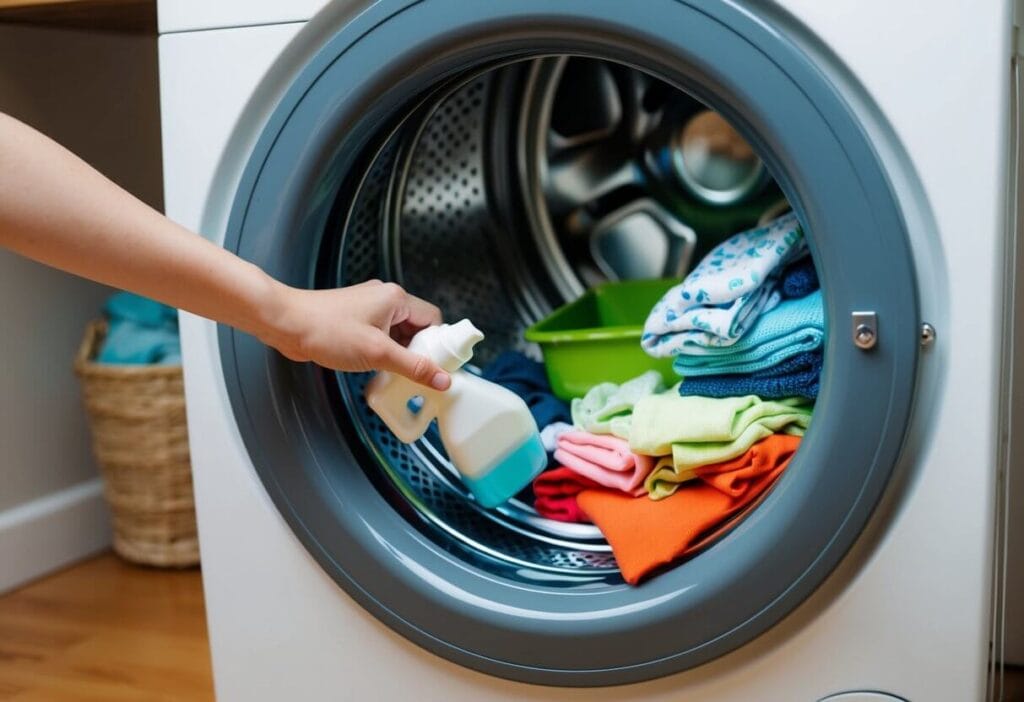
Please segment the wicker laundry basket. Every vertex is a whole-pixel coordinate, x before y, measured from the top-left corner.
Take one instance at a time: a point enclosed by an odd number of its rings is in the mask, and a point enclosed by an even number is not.
[[[82,383],[84,403],[89,417],[95,455],[105,481],[105,493],[113,515],[115,551],[126,560],[154,566],[183,567],[198,565],[199,555],[191,476],[182,371],[181,366],[100,364],[93,361],[106,334],[106,322],[94,321],[89,324],[75,362],[75,370]]]

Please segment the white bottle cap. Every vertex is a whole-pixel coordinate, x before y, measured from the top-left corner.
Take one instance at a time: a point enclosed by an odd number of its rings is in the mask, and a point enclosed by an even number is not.
[[[474,346],[484,338],[483,333],[473,325],[469,319],[464,319],[454,324],[443,324],[440,329],[440,340],[444,348],[451,356],[452,361],[456,361],[459,367],[472,358]]]
[[[415,335],[408,347],[413,352],[426,356],[449,372],[454,372],[472,358],[474,345],[485,337],[467,318],[455,324],[446,324],[425,328]]]

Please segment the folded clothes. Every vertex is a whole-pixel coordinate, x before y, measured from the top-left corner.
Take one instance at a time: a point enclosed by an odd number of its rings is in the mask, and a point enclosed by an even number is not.
[[[149,328],[160,328],[177,331],[178,327],[178,319],[177,310],[162,303],[128,292],[118,292],[108,298],[104,305],[103,311],[110,321],[131,321]]]
[[[819,392],[823,358],[823,352],[818,350],[798,354],[774,366],[748,374],[714,375],[685,378],[678,388],[681,395],[703,396],[717,398],[750,395],[755,395],[763,399],[779,399],[791,397],[816,398]]]
[[[104,314],[108,321],[107,333],[96,359],[99,363],[132,365],[146,364],[176,365],[181,363],[181,357],[176,310],[160,303],[131,293],[121,292],[110,297],[104,305]]]
[[[678,354],[688,345],[726,347],[736,343],[762,313],[778,304],[781,297],[774,284],[780,268],[802,250],[803,234],[795,214],[790,212],[766,225],[737,234],[712,250],[682,282],[668,291],[652,309],[645,323],[641,344],[648,354],[657,357],[668,357]]]
[[[590,519],[578,508],[576,499],[578,494],[585,489],[608,489],[607,487],[592,480],[569,468],[560,466],[541,473],[530,486],[531,499],[538,514],[547,518],[567,522],[589,523]],[[664,462],[671,463],[671,457],[661,457],[655,465],[660,465]]]
[[[603,486],[636,496],[645,495],[644,480],[654,467],[655,459],[649,456],[637,455],[632,452],[627,441],[614,436],[593,434],[586,432],[570,432],[562,435],[558,440],[558,446],[554,454],[555,461],[567,468]]]
[[[774,435],[754,445],[742,456],[727,462],[700,468],[701,480],[688,483],[667,499],[657,502],[608,490],[585,489],[575,498],[579,511],[599,527],[612,549],[624,579],[633,586],[657,570],[674,563],[694,552],[704,538],[710,535],[728,519],[754,502],[769,488],[788,465],[799,444],[797,437]]]
[[[825,338],[823,299],[819,290],[801,298],[785,300],[774,309],[760,317],[748,333],[733,346],[725,348],[710,348],[693,345],[687,347],[673,362],[673,369],[683,377],[745,373],[752,373],[770,368],[801,353],[821,348]]]
[[[812,259],[809,254],[787,266],[782,275],[780,288],[783,298],[796,298],[808,295],[820,287],[816,268]]]
[[[583,398],[572,399],[571,408],[572,421],[580,429],[595,434],[611,434],[624,438],[629,438],[630,413],[638,400],[664,389],[664,385],[661,375],[656,371],[649,371],[620,385],[609,382],[599,384],[588,391]]]
[[[733,497],[740,497],[747,494],[752,484],[762,476],[774,470],[778,464],[789,460],[798,448],[802,440],[798,435],[774,434],[752,446],[743,456],[729,461],[702,466],[695,469],[697,477],[722,492]]]
[[[557,422],[571,422],[571,417],[568,405],[553,394],[543,364],[533,360],[516,351],[505,351],[482,371],[482,377],[515,393],[525,401],[538,426],[542,428]]]
[[[800,397],[774,401],[765,401],[755,396],[712,398],[696,396],[680,396],[677,387],[669,391],[642,399],[634,407],[629,441],[631,449],[636,453],[655,456],[672,455],[671,463],[660,464],[648,475],[645,485],[652,499],[662,499],[672,494],[701,466],[727,461],[742,455],[755,443],[775,433],[782,433],[801,436],[809,425],[813,407]]]
[[[591,520],[578,508],[577,495],[585,489],[602,488],[599,484],[565,467],[558,467],[541,473],[533,480],[534,508],[542,517],[565,522],[588,522]]]

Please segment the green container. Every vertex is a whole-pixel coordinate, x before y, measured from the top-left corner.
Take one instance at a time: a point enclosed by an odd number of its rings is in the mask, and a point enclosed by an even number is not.
[[[592,289],[575,301],[561,307],[525,331],[526,340],[540,345],[549,379],[555,395],[566,400],[582,396],[593,386],[606,381],[620,383],[653,369],[661,373],[667,384],[675,383],[679,378],[672,370],[672,358],[658,359],[648,356],[640,346],[643,325],[650,310],[666,291],[680,281],[673,279],[607,283]]]

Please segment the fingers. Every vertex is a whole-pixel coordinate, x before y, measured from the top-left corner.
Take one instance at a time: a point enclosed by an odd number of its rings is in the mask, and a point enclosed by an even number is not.
[[[438,307],[406,291],[395,283],[378,283],[380,299],[387,311],[384,331],[404,347],[416,333],[425,327],[437,325],[442,322],[442,315]]]
[[[407,321],[396,325],[391,328],[390,333],[391,337],[404,346],[408,346],[414,336],[425,327],[414,325]]]
[[[377,283],[375,295],[382,307],[382,311],[386,310],[390,326],[401,324],[411,327],[417,332],[425,326],[441,323],[441,312],[436,306],[409,293],[396,283],[392,282]]]
[[[440,309],[436,306],[420,298],[406,292],[408,299],[409,315],[405,322],[417,328],[417,329],[435,325],[441,324],[442,320],[442,315]]]
[[[410,344],[413,337],[418,330],[409,326],[405,322],[392,327],[389,334],[392,339],[403,346],[407,346]]]
[[[404,376],[422,385],[441,391],[447,390],[451,382],[449,374],[428,358],[412,352],[390,338],[382,334],[373,355],[375,361],[373,365],[379,369],[394,372]]]

